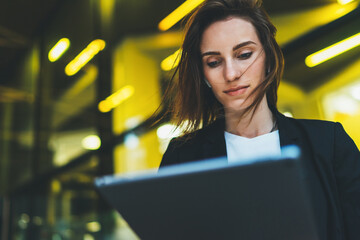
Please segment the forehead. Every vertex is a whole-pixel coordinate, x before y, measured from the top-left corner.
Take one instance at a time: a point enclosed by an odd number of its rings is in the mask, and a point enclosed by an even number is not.
[[[232,48],[234,46],[242,42],[248,41],[252,41],[256,43],[256,44],[260,44],[255,27],[248,21],[238,17],[231,17],[226,19],[214,22],[207,27],[203,33],[201,38],[200,47],[201,51],[211,50],[215,50],[219,47],[220,48],[226,45]]]

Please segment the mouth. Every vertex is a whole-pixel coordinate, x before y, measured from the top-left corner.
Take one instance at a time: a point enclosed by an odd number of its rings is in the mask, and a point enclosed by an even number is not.
[[[249,87],[248,85],[246,86],[241,86],[228,89],[224,91],[222,91],[226,94],[231,95],[229,96],[234,96],[242,94],[244,94]]]

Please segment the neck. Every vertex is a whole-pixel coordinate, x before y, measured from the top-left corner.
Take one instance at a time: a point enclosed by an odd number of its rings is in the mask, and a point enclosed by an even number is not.
[[[266,134],[276,129],[276,124],[272,113],[267,104],[266,96],[265,95],[258,107],[255,111],[252,110],[246,114],[242,111],[235,111],[225,110],[226,131],[231,133],[237,135],[249,138],[253,138],[261,135]]]

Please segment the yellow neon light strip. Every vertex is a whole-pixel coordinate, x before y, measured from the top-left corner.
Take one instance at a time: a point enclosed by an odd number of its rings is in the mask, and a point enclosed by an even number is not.
[[[63,38],[59,40],[49,52],[48,57],[49,61],[54,62],[58,60],[68,49],[70,45],[70,40],[67,38]]]
[[[339,4],[344,5],[345,5],[354,1],[355,0],[337,0]]]
[[[97,39],[93,41],[78,55],[65,67],[65,73],[69,76],[71,76],[75,74],[83,67],[99,52],[104,49],[106,44],[104,40],[98,39]]]
[[[111,95],[104,100],[99,103],[98,106],[99,111],[104,113],[107,112],[111,111],[114,108],[118,106],[123,102],[129,98],[133,95],[135,90],[133,86],[129,85],[127,85]]]
[[[165,71],[169,71],[174,68],[179,64],[181,52],[181,48],[174,53],[166,58],[161,62],[161,69]]]
[[[189,13],[195,8],[203,2],[205,0],[187,0],[181,5],[166,17],[158,24],[158,28],[162,31],[165,31],[169,29],[173,26],[184,17]]]
[[[319,51],[310,55],[305,59],[305,63],[308,67],[312,67],[316,66],[337,56],[356,47],[360,45],[360,33],[359,33],[355,35],[339,42]]]

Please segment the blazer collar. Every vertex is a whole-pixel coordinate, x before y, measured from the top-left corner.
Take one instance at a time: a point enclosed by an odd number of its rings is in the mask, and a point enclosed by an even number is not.
[[[295,127],[293,121],[292,123],[292,119],[287,117],[282,114],[274,107],[270,107],[271,110],[274,115],[277,122],[279,133],[280,142],[280,146],[283,147],[287,145],[291,145],[295,144],[296,145],[298,141],[298,138],[299,134],[297,134],[298,129]]]

